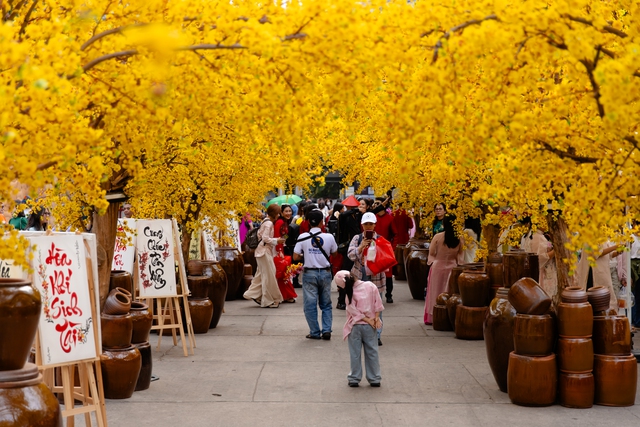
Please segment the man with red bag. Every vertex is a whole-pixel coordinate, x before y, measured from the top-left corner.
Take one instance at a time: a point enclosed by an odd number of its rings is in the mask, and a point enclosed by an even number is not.
[[[348,256],[354,263],[351,273],[354,278],[364,281],[369,281],[375,284],[380,294],[381,298],[386,290],[386,284],[385,271],[393,266],[396,262],[390,242],[383,237],[378,235],[375,231],[377,220],[376,214],[369,212],[365,212],[362,217],[361,224],[363,229],[363,233],[354,236],[349,245]],[[378,342],[378,346],[382,345],[381,339],[382,327],[377,330]]]

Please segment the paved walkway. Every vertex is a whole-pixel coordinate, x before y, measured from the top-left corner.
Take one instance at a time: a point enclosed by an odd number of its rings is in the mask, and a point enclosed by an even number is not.
[[[111,427],[174,427],[245,426],[252,427],[285,426],[485,426],[489,427],[560,426],[637,426],[640,421],[640,406],[613,408],[598,406],[584,410],[567,409],[558,405],[544,408],[526,408],[511,404],[507,395],[499,391],[488,365],[483,341],[464,341],[455,339],[453,333],[434,331],[422,323],[423,302],[412,300],[406,282],[397,281],[393,304],[387,304],[383,315],[385,324],[380,355],[382,374],[382,388],[371,388],[364,379],[359,388],[348,388],[346,379],[349,369],[349,356],[346,342],[340,340],[346,312],[334,309],[334,336],[330,342],[304,339],[308,331],[302,310],[301,295],[296,304],[283,304],[277,309],[262,309],[251,301],[229,301],[217,328],[204,335],[198,335],[195,356],[183,357],[181,347],[172,347],[171,338],[163,338],[162,351],[155,351],[155,341],[153,374],[160,377],[147,391],[136,392],[130,400],[107,400],[108,421]]]

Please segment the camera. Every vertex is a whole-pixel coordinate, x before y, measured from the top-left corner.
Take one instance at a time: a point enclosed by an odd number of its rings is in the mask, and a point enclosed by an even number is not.
[[[374,231],[372,230],[366,230],[364,233],[365,240],[366,239],[373,239],[374,235]]]

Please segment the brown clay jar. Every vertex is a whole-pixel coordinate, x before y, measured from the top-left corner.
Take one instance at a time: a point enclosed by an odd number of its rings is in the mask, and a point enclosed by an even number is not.
[[[610,306],[610,293],[609,289],[602,286],[595,286],[587,290],[587,294],[588,300],[591,305],[594,312],[595,313],[608,310]]]
[[[139,301],[133,301],[131,305],[130,313],[133,326],[133,330],[131,342],[134,344],[143,343],[149,340],[149,336],[153,321],[153,315],[149,309],[148,305]]]
[[[449,294],[445,292],[440,294],[439,294],[436,299],[436,304],[438,305],[442,305],[446,306],[446,302],[449,298]]]
[[[402,244],[397,244],[394,250],[394,253],[396,260],[399,263],[393,267],[393,273],[397,281],[398,280],[406,280],[406,276],[404,264],[404,249],[406,245]]]
[[[561,294],[561,298],[562,302],[567,303],[586,303],[588,300],[587,293],[580,287],[568,287],[563,290]]]
[[[126,348],[131,346],[133,327],[132,318],[130,314],[118,315],[111,315],[103,313],[101,315],[101,324],[102,346],[105,348]]]
[[[241,253],[236,248],[230,247],[218,247],[216,250],[216,257],[220,265],[226,274],[228,283],[228,289],[226,297],[227,301],[238,299],[238,290],[242,281],[244,266],[245,263]],[[241,294],[239,298],[243,298]]]
[[[447,309],[446,305],[441,305],[437,304],[434,306],[433,317],[433,329],[437,331],[452,331],[453,329],[449,320]]]
[[[548,406],[554,404],[556,399],[558,376],[555,354],[542,357],[535,357],[519,355],[513,352],[510,355],[508,370],[508,394],[511,401],[515,404],[525,406]]]
[[[0,402],[2,409],[0,413],[0,426],[5,427],[63,427],[62,412],[58,401],[51,391],[42,381],[42,377],[39,373],[36,365],[27,362],[21,369],[0,371]]]
[[[461,304],[461,299],[459,294],[452,294],[446,302],[447,312],[451,326],[455,331],[455,324],[457,307]]]
[[[139,350],[133,346],[122,349],[103,349],[101,356],[101,364],[105,399],[123,399],[130,398],[134,391],[141,368],[141,355]]]
[[[514,323],[514,350],[516,354],[524,356],[546,356],[553,352],[553,345],[555,340],[554,325],[553,318],[549,315],[531,315],[517,314]]]
[[[149,342],[137,343],[133,345],[137,348],[141,355],[141,368],[136,385],[134,391],[140,391],[147,390],[150,386],[152,371],[152,352],[151,347]]]
[[[464,270],[460,275],[458,279],[458,286],[460,291],[460,295],[462,299],[462,304],[468,307],[482,307],[486,306],[490,291],[491,285],[489,276],[483,270]]]
[[[250,264],[244,264],[243,275],[244,276],[253,276],[253,273],[252,268]]]
[[[498,252],[494,252],[488,256],[486,266],[486,271],[490,278],[491,285],[496,288],[503,287],[504,283],[503,270],[503,258],[502,254]]]
[[[241,245],[243,261],[251,265],[252,269],[252,274],[255,275],[257,270],[257,261],[255,255],[255,249],[249,247],[245,241]]]
[[[564,337],[591,337],[593,329],[593,312],[591,306],[588,302],[572,303],[561,302],[557,307],[558,329],[559,336]]]
[[[110,282],[109,287],[110,291],[119,288],[126,290],[130,295],[133,291],[133,280],[131,275],[129,272],[122,270],[113,270],[110,274]]]
[[[614,316],[595,316],[593,323],[593,337],[594,353],[604,355],[618,355],[622,356],[630,354],[631,348],[631,339],[629,322],[626,316],[620,315]]]
[[[122,288],[118,288],[111,291],[107,297],[103,309],[103,313],[111,315],[119,315],[128,314],[130,309],[131,301],[130,294],[128,297],[125,293],[118,291]]]
[[[501,391],[507,393],[507,372],[509,359],[509,355],[514,349],[513,329],[516,312],[507,299],[508,292],[507,288],[502,287],[498,289],[496,296],[491,303],[483,325],[483,331],[488,361],[495,379]]]
[[[508,299],[517,312],[521,314],[540,315],[547,313],[551,305],[552,301],[546,292],[539,286],[537,282],[530,278],[525,277],[515,282],[509,290]]]
[[[452,268],[451,275],[450,273],[448,284],[448,291],[446,291],[450,294],[460,294],[459,290],[458,281],[460,274],[466,269],[462,266],[457,266]]]
[[[189,260],[187,263],[187,271],[189,276],[202,276],[204,275],[203,271],[203,267],[204,267],[201,261],[202,260]]]
[[[200,276],[188,276],[187,280],[191,297],[196,298],[203,298],[208,297],[208,295],[211,277],[202,275]]]
[[[526,277],[525,265],[527,261],[527,253],[521,250],[513,250],[503,254],[503,271],[504,287],[510,288],[515,282],[524,277]]]
[[[557,342],[557,348],[556,352],[558,360],[559,371],[575,373],[585,373],[593,371],[594,354],[592,338],[566,338],[559,338]]]
[[[424,300],[430,266],[427,264],[428,258],[429,250],[424,248],[420,249],[415,248],[410,251],[406,258],[406,271],[407,279],[411,294],[413,299],[418,300]]]
[[[189,298],[188,302],[194,334],[203,334],[208,332],[213,312],[213,303],[207,298]]]
[[[595,398],[594,404],[609,406],[632,406],[635,402],[637,383],[637,362],[634,355],[618,356],[600,355],[596,354],[594,360]]]
[[[33,287],[29,281],[14,279],[0,279],[0,371],[7,370],[17,370],[22,368],[27,360],[35,337],[40,315],[42,303],[39,291]]]
[[[213,305],[213,315],[210,323],[209,328],[215,328],[218,324],[224,309],[224,305],[227,292],[227,277],[225,272],[217,261],[213,263],[209,264],[212,273],[208,297],[211,301]]]
[[[560,405],[571,408],[588,408],[592,407],[594,402],[595,386],[594,376],[591,372],[587,373],[571,373],[561,372],[559,376],[558,393],[558,397]]]
[[[456,310],[455,337],[459,339],[468,340],[483,340],[483,322],[489,307],[468,307],[463,305],[459,305]]]
[[[527,253],[527,259],[525,263],[525,277],[529,277],[533,279],[537,282],[539,282],[539,259],[537,253]]]

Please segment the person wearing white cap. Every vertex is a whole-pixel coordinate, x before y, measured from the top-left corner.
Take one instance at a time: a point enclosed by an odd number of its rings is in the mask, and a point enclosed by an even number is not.
[[[361,224],[363,229],[363,233],[354,236],[350,244],[348,252],[348,258],[355,262],[351,270],[351,274],[354,278],[365,281],[370,281],[378,288],[381,298],[386,289],[386,280],[384,272],[373,274],[366,265],[368,259],[375,259],[375,242],[379,237],[375,231],[375,227],[377,222],[377,218],[375,214],[371,212],[367,212],[362,215]],[[381,339],[382,327],[382,323],[377,331],[378,345],[382,345]]]
[[[342,270],[335,274],[336,285],[345,291],[346,310],[347,318],[343,331],[343,339],[348,340],[351,368],[347,378],[349,387],[358,387],[362,377],[362,350],[364,350],[366,377],[372,387],[380,387],[381,377],[376,329],[381,326],[380,314],[384,307],[377,288],[371,281],[356,280],[349,271]]]

